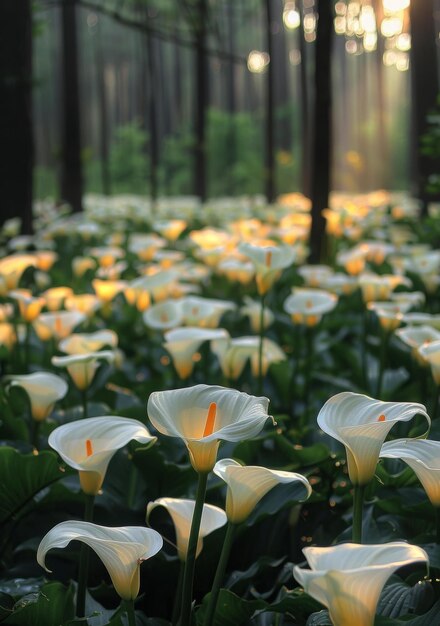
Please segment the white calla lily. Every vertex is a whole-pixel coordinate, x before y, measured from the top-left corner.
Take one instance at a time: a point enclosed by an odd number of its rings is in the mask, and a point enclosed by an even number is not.
[[[153,329],[163,331],[167,331],[182,325],[183,319],[182,304],[182,300],[164,300],[164,301],[154,304],[143,313],[143,320],[146,326]]]
[[[427,361],[420,353],[418,349],[425,344],[427,344],[440,339],[440,332],[431,326],[423,325],[418,326],[408,326],[404,328],[396,330],[396,336],[412,349],[412,356],[422,366],[428,365]]]
[[[364,395],[350,392],[342,392],[329,399],[320,410],[317,420],[321,429],[328,434],[342,443],[346,449],[349,475],[353,485],[365,485],[373,478],[378,460],[381,447],[388,433],[395,424],[402,421],[408,421],[418,414],[423,415],[430,426],[431,421],[424,405],[417,403],[391,402],[383,402]]]
[[[114,331],[107,329],[103,329],[92,333],[74,333],[67,338],[60,342],[59,347],[61,351],[71,355],[78,354],[86,354],[99,351],[105,346],[109,346],[113,348],[117,347],[118,343],[118,336]]]
[[[261,332],[261,303],[254,300],[245,295],[244,299],[245,305],[240,308],[240,313],[243,315],[248,317],[253,331],[257,334]],[[265,329],[273,323],[275,317],[271,310],[267,307],[265,307],[263,313],[263,329]]]
[[[259,246],[244,242],[238,246],[239,252],[248,257],[254,265],[258,290],[260,295],[264,295],[281,275],[283,269],[287,268],[295,262],[297,254],[294,248],[286,245],[278,246]]]
[[[138,596],[140,585],[140,566],[142,562],[152,557],[162,548],[163,540],[159,533],[152,529],[140,527],[125,527],[109,528],[87,522],[75,521],[66,521],[59,524],[50,530],[43,538],[39,545],[37,553],[37,562],[48,571],[45,561],[47,552],[54,548],[64,548],[72,541],[80,541],[89,546],[101,559],[107,570],[117,593],[124,600],[133,600]]]
[[[189,451],[190,459],[195,470],[202,473],[209,472],[214,467],[220,440],[237,441],[254,437],[260,432],[269,416],[268,411],[269,399],[262,397],[255,397],[236,390],[217,386],[197,385],[192,387],[152,393],[149,398],[147,410],[149,418],[156,429],[163,434],[183,439]]]
[[[51,361],[54,366],[67,369],[77,388],[81,391],[87,390],[91,384],[101,361],[113,362],[116,354],[112,351],[98,351],[81,354],[76,354],[60,357],[54,356]]]
[[[310,570],[294,566],[293,571],[294,578],[301,584],[307,593],[328,608],[332,622],[336,626],[373,626],[379,597],[388,578],[398,569],[414,562],[429,562],[428,556],[423,549],[403,542],[393,542],[388,544],[374,545],[363,545],[348,543],[326,548],[312,547],[304,548],[303,552],[311,568]]]
[[[271,469],[257,466],[243,466],[232,459],[227,458],[217,462],[213,470],[227,485],[226,512],[229,522],[238,524],[246,520],[260,500],[273,488],[279,484],[300,481],[306,489],[306,499],[311,495],[312,489],[308,480],[303,476],[297,473]]]
[[[180,327],[169,331],[164,335],[165,341],[164,346],[170,354],[177,372],[181,379],[186,379],[191,375],[194,365],[193,357],[203,342],[224,338],[229,336],[226,330],[222,329],[207,329],[195,327]]]
[[[68,385],[63,379],[56,375],[48,372],[38,372],[27,375],[14,375],[7,378],[9,387],[17,386],[23,388],[28,395],[31,407],[32,418],[38,422],[43,421],[51,412],[56,401],[62,399],[66,394],[68,390]]]
[[[417,439],[398,439],[383,444],[380,454],[380,458],[387,458],[400,459],[409,465],[413,470],[419,479],[431,502],[436,507],[440,507],[440,441]]]
[[[109,462],[118,449],[123,447],[132,440],[147,444],[157,440],[140,421],[118,416],[101,416],[76,421],[57,427],[49,436],[48,443],[61,457],[67,465],[79,471],[81,487],[86,494],[96,495],[101,488]]]
[[[157,507],[164,507],[168,512],[172,519],[175,528],[178,556],[181,561],[185,561],[187,555],[189,539],[195,504],[194,500],[163,497],[147,504],[147,523],[153,510]],[[199,555],[203,547],[203,538],[212,532],[225,525],[227,521],[226,513],[219,507],[204,503],[203,508],[196,552],[196,557]]]
[[[77,311],[55,311],[57,312],[41,313],[33,322],[33,327],[40,340],[46,341],[52,338],[58,341],[65,338],[71,334],[73,329],[80,324],[86,319],[86,315]]]
[[[425,343],[417,349],[422,358],[430,365],[431,371],[432,376],[436,385],[440,385],[440,339],[429,343]]]
[[[284,303],[284,310],[291,316],[292,320],[295,324],[305,324],[308,326],[314,326],[318,324],[324,314],[330,312],[336,307],[338,300],[337,296],[325,290],[298,288],[288,297]]]

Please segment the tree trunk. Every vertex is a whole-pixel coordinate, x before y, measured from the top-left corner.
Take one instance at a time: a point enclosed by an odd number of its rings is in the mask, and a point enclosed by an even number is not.
[[[32,233],[32,173],[34,157],[32,121],[32,23],[31,0],[3,0],[1,5],[0,34],[0,99],[2,110],[0,122],[0,143],[3,155],[0,165],[0,191],[1,203],[0,224],[13,217],[20,217],[22,221],[21,227],[23,233]]]
[[[206,117],[208,98],[208,81],[207,60],[205,52],[207,30],[208,8],[207,0],[198,0],[198,4],[197,21],[195,29],[195,37],[196,43],[195,47],[196,63],[196,101],[195,124],[194,170],[194,193],[203,203],[206,199],[207,195],[207,188],[206,179],[207,173],[206,160],[207,156],[206,145]]]
[[[64,0],[61,6],[62,26],[62,107],[63,112],[62,145],[61,194],[63,200],[70,204],[74,212],[82,212],[82,205],[83,183],[81,157],[80,103],[79,90],[78,61],[75,0]]]
[[[101,39],[102,17],[96,27],[95,52],[98,86],[98,100],[100,124],[100,150],[101,170],[102,190],[105,195],[110,195],[111,191],[111,184],[109,166],[109,152],[108,129],[107,99],[106,95],[105,66],[102,51],[102,37]]]
[[[311,148],[310,117],[309,112],[310,110],[308,76],[307,67],[308,67],[307,58],[306,42],[304,37],[303,22],[303,14],[302,9],[299,5],[300,17],[300,24],[298,36],[299,38],[299,48],[301,57],[300,68],[300,100],[301,122],[302,157],[301,170],[302,193],[309,198],[310,196],[310,158]]]
[[[428,202],[437,198],[427,194],[426,187],[429,175],[438,170],[438,163],[420,153],[420,138],[428,129],[427,116],[430,111],[435,108],[439,89],[436,39],[437,35],[434,17],[434,0],[424,0],[418,2],[412,1],[410,7],[411,35],[412,39],[411,56],[411,70],[413,113],[413,150],[416,156],[412,189],[413,194],[421,200],[423,212],[426,215]]]
[[[331,61],[332,45],[333,21],[332,4],[327,0],[318,0],[318,16],[317,35],[315,53],[315,96],[314,119],[314,136],[313,140],[311,194],[312,204],[312,219],[310,239],[310,262],[319,263],[322,256],[325,238],[325,219],[321,213],[328,205],[330,186],[332,103]]]
[[[236,105],[236,90],[235,67],[235,63],[231,58],[226,64],[226,87],[227,109],[229,116],[229,126],[227,152],[229,191],[232,195],[236,192],[233,175],[233,170],[237,157],[237,147],[235,121]],[[231,55],[235,55],[235,39],[233,5],[232,2],[226,5],[226,10],[229,51]]]
[[[153,202],[157,199],[158,191],[158,174],[159,154],[158,131],[156,108],[156,95],[155,91],[157,83],[156,76],[154,50],[154,43],[151,34],[146,32],[146,38],[148,61],[148,108],[149,128],[150,164],[150,196]]]
[[[274,119],[274,79],[275,75],[274,58],[274,51],[272,30],[273,18],[273,8],[272,4],[274,0],[265,0],[266,18],[266,46],[270,61],[267,67],[266,100],[265,141],[265,193],[268,204],[274,202],[276,196],[275,185],[275,154]]]

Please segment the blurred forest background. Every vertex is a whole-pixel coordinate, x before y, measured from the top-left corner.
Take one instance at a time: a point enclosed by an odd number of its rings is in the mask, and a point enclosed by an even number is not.
[[[421,196],[419,152],[420,139],[429,127],[428,113],[435,108],[438,89],[437,51],[440,16],[436,0],[364,0],[74,0],[3,0],[0,10],[3,94],[13,73],[31,72],[32,143],[33,197],[63,199],[79,210],[83,192],[144,194],[152,196],[194,195],[200,198],[264,193],[270,203],[280,193],[300,191],[311,197],[317,179],[330,189],[356,193],[381,188],[412,191]],[[26,149],[17,105],[3,116],[3,138]],[[31,47],[31,62],[13,58],[15,48]],[[329,148],[329,181],[325,180],[326,159],[318,160]],[[0,179],[11,179],[4,165]]]

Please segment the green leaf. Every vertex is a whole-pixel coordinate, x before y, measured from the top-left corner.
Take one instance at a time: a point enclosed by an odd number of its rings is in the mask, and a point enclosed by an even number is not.
[[[59,582],[51,582],[44,585],[37,594],[28,595],[19,600],[14,607],[13,613],[9,615],[5,624],[27,626],[57,626],[74,617],[74,589],[72,584],[67,588]]]
[[[257,610],[263,610],[267,607],[267,603],[262,600],[255,600],[249,601],[241,598],[232,592],[225,589],[221,589],[218,598],[214,620],[213,622],[214,626],[239,626],[247,623]],[[203,625],[210,594],[207,594],[203,600],[202,605],[196,615],[196,622],[197,626]]]
[[[0,524],[17,515],[20,511],[38,492],[66,475],[66,471],[61,468],[56,453],[44,451],[36,455],[32,454],[21,454],[13,448],[3,447],[0,451],[0,491],[2,495],[0,502]]]
[[[267,556],[262,556],[246,570],[242,571],[233,571],[230,575],[226,583],[226,587],[231,590],[233,590],[238,594],[244,594],[250,581],[254,584],[257,577],[262,571],[266,571],[270,568],[277,568],[285,561],[284,557],[277,559],[273,559]]]

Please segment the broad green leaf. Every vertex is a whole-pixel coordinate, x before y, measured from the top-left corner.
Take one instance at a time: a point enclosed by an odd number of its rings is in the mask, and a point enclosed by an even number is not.
[[[21,454],[11,447],[0,448],[0,492],[2,496],[0,500],[0,524],[19,514],[20,511],[39,491],[66,476],[66,470],[60,466],[57,455],[53,452],[45,451],[38,454]]]
[[[13,612],[7,619],[6,623],[23,626],[59,626],[67,620],[72,619],[74,615],[74,589],[72,584],[67,588],[59,582],[50,582],[43,586],[37,594],[33,594],[24,597],[15,604]]]

